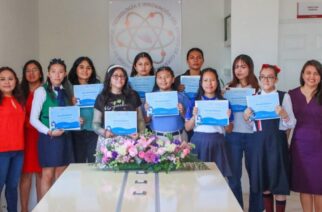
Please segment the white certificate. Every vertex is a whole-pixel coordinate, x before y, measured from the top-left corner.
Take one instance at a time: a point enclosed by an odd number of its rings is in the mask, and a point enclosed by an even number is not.
[[[276,119],[280,117],[275,113],[276,106],[280,105],[279,104],[279,98],[278,93],[275,93],[271,94],[266,94],[262,95],[248,96],[246,97],[247,101],[247,106],[252,109],[253,113],[253,117],[251,117],[252,119],[259,120],[272,119]]]
[[[80,108],[77,106],[65,106],[63,107],[50,107],[49,110],[49,120],[50,130],[60,129],[67,130],[80,130],[80,119],[79,121],[80,115]]]
[[[105,111],[105,119],[104,117],[105,123],[104,122],[105,129],[106,129],[117,135],[128,135],[133,134],[137,132],[137,112],[135,111]]]
[[[195,97],[196,97],[197,92],[199,87],[200,76],[181,76],[180,79],[180,83],[185,85],[185,89],[184,91],[187,96],[191,99]]]
[[[169,91],[165,92],[158,92],[146,93],[146,101],[149,105],[149,108],[147,112],[148,115],[159,116],[170,116],[179,115],[178,106],[178,96],[177,91]]]
[[[247,105],[246,96],[250,96],[254,94],[255,93],[255,89],[251,88],[230,88],[230,89],[225,91],[224,97],[230,102],[232,111],[235,112],[243,112],[247,107]]]
[[[152,92],[155,82],[155,76],[145,76],[143,77],[130,77],[129,80],[131,87],[136,91],[137,91],[141,99],[144,99],[145,97],[145,93]]]
[[[229,118],[227,112],[229,108],[228,100],[198,100],[194,102],[196,103],[195,104],[198,109],[198,113],[196,123],[198,125],[210,125],[227,126],[229,123]]]
[[[94,106],[97,95],[101,92],[103,88],[103,84],[88,84],[84,85],[74,85],[73,87],[74,91],[74,95],[78,104],[75,104],[81,107],[92,107]]]

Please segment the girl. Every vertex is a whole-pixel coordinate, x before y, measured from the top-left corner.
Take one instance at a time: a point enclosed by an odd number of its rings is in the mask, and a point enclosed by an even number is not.
[[[85,123],[82,126],[81,131],[73,131],[72,134],[73,146],[75,161],[77,163],[87,163],[85,162],[91,163],[95,162],[95,156],[94,156],[96,148],[98,135],[93,131],[92,125],[93,115],[93,108],[89,107],[87,108],[80,108],[80,115]],[[87,57],[80,57],[76,59],[68,75],[68,79],[72,85],[78,85],[91,84],[100,83],[96,76],[96,73],[94,65],[91,59]],[[76,104],[76,99],[77,98],[73,97],[73,103]]]
[[[72,160],[72,152],[71,137],[69,133],[59,129],[53,130],[53,131],[49,129],[49,108],[56,106],[65,106],[70,104],[69,99],[71,99],[66,93],[65,89],[62,85],[66,79],[66,66],[63,60],[59,59],[52,59],[48,66],[48,75],[46,83],[42,86],[36,89],[33,100],[30,119],[30,123],[38,130],[39,134],[38,151],[40,164],[42,168],[41,189],[41,193],[40,197],[41,199],[62,173]]]
[[[132,69],[130,76],[132,77],[139,76],[152,76],[154,75],[154,71],[153,62],[151,57],[148,53],[144,52],[141,52],[136,55],[133,62]]]
[[[122,66],[118,65],[113,65],[108,68],[105,76],[104,83],[104,87],[102,91],[98,96],[96,100],[94,108],[93,127],[94,130],[99,136],[98,142],[99,140],[98,147],[103,139],[110,138],[114,136],[112,132],[108,130],[104,129],[104,117],[104,111],[137,111],[138,130],[141,134],[144,130],[145,126],[142,114],[140,107],[141,101],[137,93],[129,87],[128,82],[128,78],[126,70]],[[135,138],[139,135],[135,134],[136,135],[130,135]]]
[[[148,121],[151,121],[150,126],[152,131],[153,131],[158,135],[163,136],[166,134],[170,134],[175,137],[186,140],[186,136],[182,137],[182,131],[184,127],[184,120],[185,108],[188,106],[189,102],[188,98],[182,93],[178,92],[178,109],[180,114],[175,116],[167,116],[155,117],[157,116],[147,117]],[[170,91],[174,90],[173,87],[174,80],[175,80],[173,71],[169,66],[164,66],[157,69],[156,75],[155,88],[155,92],[159,92]],[[148,103],[145,103],[145,109],[147,110],[149,107]]]
[[[25,112],[23,106],[23,95],[19,87],[19,82],[14,70],[8,67],[0,67],[0,72],[0,146],[0,194],[5,184],[5,195],[7,203],[7,211],[17,211],[17,206],[18,196],[17,189],[19,180],[21,173],[23,162],[24,136],[24,130]]]
[[[251,176],[252,164],[255,160],[254,157],[256,153],[254,143],[255,142],[252,128],[249,124],[244,121],[243,116],[243,112],[234,112],[234,126],[232,132],[226,134],[226,139],[227,153],[230,164],[232,175],[228,177],[228,183],[240,205],[243,209],[243,199],[241,183],[242,171],[242,160],[244,154],[245,158],[246,169],[249,177]],[[259,86],[258,81],[254,73],[254,66],[253,61],[250,56],[243,54],[236,56],[232,66],[233,74],[233,79],[228,85],[226,89],[233,88],[253,88],[256,92],[259,90]],[[254,193],[250,190],[249,207],[249,211],[261,211],[262,205],[262,193]],[[250,181],[250,188],[253,186],[253,182]]]
[[[20,192],[21,212],[28,211],[28,205],[30,192],[32,181],[32,175],[35,174],[36,176],[36,183],[37,201],[41,200],[40,199],[40,191],[41,169],[38,157],[38,132],[35,128],[30,125],[30,116],[31,108],[35,90],[42,85],[43,81],[43,73],[42,68],[39,62],[35,60],[30,60],[24,65],[23,70],[23,74],[21,83],[21,87],[23,91],[26,102],[25,106],[26,110],[25,133],[25,141],[24,160],[22,174],[20,182]]]
[[[280,119],[276,119],[256,121],[256,131],[254,134],[254,138],[256,142],[257,150],[257,158],[254,163],[258,170],[250,176],[254,183],[252,188],[254,192],[263,192],[265,210],[268,212],[274,212],[273,194],[275,198],[276,212],[285,211],[286,199],[286,195],[289,195],[289,170],[288,147],[286,130],[294,127],[296,123],[292,108],[290,96],[286,92],[277,91],[275,85],[279,79],[277,77],[280,70],[277,66],[274,65],[264,64],[261,69],[259,79],[261,83],[261,88],[260,95],[264,95],[278,92],[280,105],[282,106],[277,106],[275,110],[280,117]],[[247,108],[244,114],[245,120],[249,120],[252,115],[251,108]]]
[[[187,110],[186,115],[186,119],[185,128],[188,132],[193,129],[194,133],[190,141],[197,147],[193,150],[200,160],[207,162],[215,162],[223,175],[224,176],[230,176],[231,173],[226,153],[224,135],[225,131],[231,131],[233,126],[232,122],[229,123],[229,125],[225,127],[217,126],[201,125],[195,126],[195,120],[198,114],[198,110],[195,104],[195,100],[223,100],[221,92],[220,84],[218,79],[218,75],[216,70],[211,68],[207,68],[202,70],[200,79],[198,92],[196,98],[192,101]],[[227,112],[229,117],[231,121],[232,118],[230,108]]]
[[[300,82],[301,86],[290,91],[290,94],[297,123],[296,127],[295,127],[291,144],[291,191],[300,192],[301,205],[305,212],[322,211],[322,171],[321,167],[322,161],[322,80],[322,66],[320,62],[316,60],[309,60],[304,65],[301,71]]]
[[[175,78],[175,86],[174,84],[175,89],[179,91],[180,92],[184,91],[184,85],[180,83],[180,77],[183,76],[191,76],[200,75],[201,73],[201,68],[204,62],[204,57],[203,52],[201,49],[197,48],[191,48],[187,53],[186,60],[187,58],[187,64],[189,69],[184,73],[180,75]]]

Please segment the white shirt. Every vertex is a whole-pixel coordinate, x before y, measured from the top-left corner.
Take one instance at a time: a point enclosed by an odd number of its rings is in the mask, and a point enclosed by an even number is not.
[[[40,132],[40,133],[47,134],[50,129],[45,125],[41,122],[39,118],[42,110],[43,104],[45,102],[46,98],[46,93],[45,88],[41,86],[42,87],[37,88],[34,93],[34,98],[33,98],[31,111],[30,118],[30,124]],[[57,96],[58,92],[53,89],[53,93],[54,91]],[[63,88],[63,86],[60,87]]]
[[[285,93],[282,104],[282,106],[287,113],[289,118],[287,121],[280,119],[279,128],[279,130],[285,130],[289,129],[294,128],[296,124],[296,120],[293,112],[291,99],[288,93]],[[274,92],[277,93],[277,90],[275,90],[269,93],[267,93],[263,90],[261,90],[261,95],[264,95],[274,93]],[[253,125],[256,123],[252,122],[250,123]]]

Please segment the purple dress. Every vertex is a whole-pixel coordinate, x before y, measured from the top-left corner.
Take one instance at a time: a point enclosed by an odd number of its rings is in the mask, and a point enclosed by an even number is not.
[[[291,190],[297,192],[321,195],[322,193],[322,105],[319,105],[316,98],[313,98],[308,104],[299,87],[289,92],[292,101],[293,109],[297,122],[294,132],[291,145]]]

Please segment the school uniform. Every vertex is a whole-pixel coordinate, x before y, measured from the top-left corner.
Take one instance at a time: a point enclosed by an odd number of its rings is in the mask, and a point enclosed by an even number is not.
[[[231,175],[231,171],[226,151],[224,134],[225,130],[223,126],[198,125],[193,128],[194,133],[191,139],[191,143],[195,144],[195,149],[193,149],[192,153],[197,154],[197,158],[205,162],[215,162],[221,172],[225,177]],[[192,112],[195,105],[195,99],[193,99],[187,109],[186,116],[185,115],[186,120],[190,120],[193,116]],[[205,96],[202,96],[201,100],[219,100],[215,97],[213,98],[209,98]],[[231,115],[230,120],[233,119]]]
[[[51,93],[49,90],[47,83],[40,87],[35,90],[31,113],[30,122],[39,132],[38,151],[39,156],[39,160],[41,167],[54,167],[65,166],[69,165],[72,161],[73,156],[72,147],[72,142],[70,132],[65,132],[60,136],[48,136],[49,126],[49,107],[64,106],[68,105],[68,99],[65,91],[63,87],[55,88]]]
[[[249,179],[249,186],[250,184],[249,193],[249,211],[262,211],[263,205],[262,193],[258,192],[251,192],[253,184],[250,177],[253,175],[252,171],[254,166],[256,166],[254,163],[256,160],[258,148],[255,137],[253,131],[253,125],[246,122],[243,117],[243,112],[233,112],[234,118],[234,126],[232,132],[225,135],[227,152],[228,157],[230,166],[232,171],[232,175],[228,177],[228,183],[235,196],[239,203],[242,208],[244,208],[243,199],[242,187],[241,183],[242,171],[242,158],[245,157],[245,165],[246,169]],[[241,88],[240,83],[235,87]],[[245,88],[251,88],[250,85]]]
[[[151,130],[157,135],[160,136],[164,136],[167,134],[171,134],[175,138],[182,139],[186,140],[186,139],[182,137],[183,133],[184,125],[184,119],[179,113],[178,115],[170,116],[153,116],[152,114],[150,125]],[[183,93],[182,92],[178,92],[178,103],[181,103],[185,109],[189,104],[189,100],[187,96]],[[159,92],[161,91],[156,91]]]
[[[254,133],[256,141],[259,147],[257,154],[257,158],[251,178],[254,183],[252,189],[253,192],[260,192],[269,191],[275,195],[289,195],[290,191],[289,174],[290,169],[289,164],[288,146],[286,132],[287,129],[294,128],[296,121],[292,110],[292,106],[290,97],[287,93],[279,91],[272,91],[278,93],[280,102],[287,113],[289,117],[287,121],[279,119],[275,119],[256,121],[254,123],[256,130]],[[268,94],[261,90],[260,94],[263,95]]]

